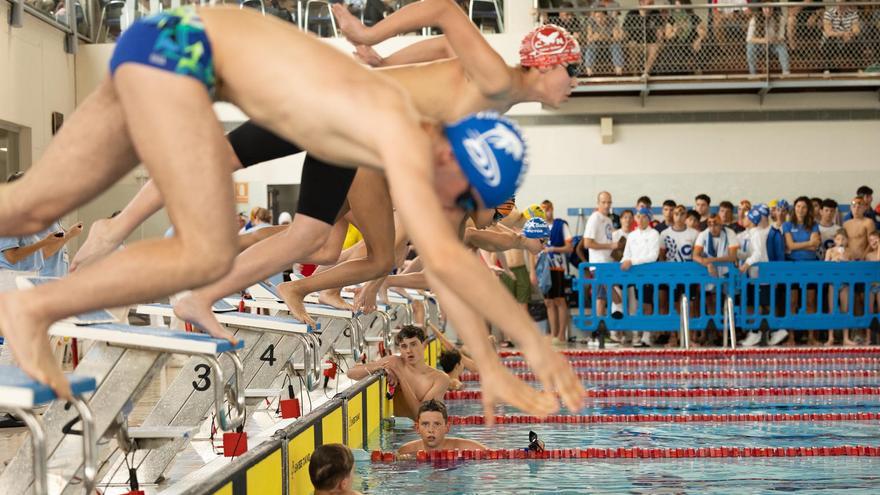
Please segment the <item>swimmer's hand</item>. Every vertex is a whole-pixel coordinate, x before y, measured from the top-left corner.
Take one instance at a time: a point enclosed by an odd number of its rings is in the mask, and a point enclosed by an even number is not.
[[[331,8],[336,21],[338,30],[345,36],[347,40],[356,45],[361,44],[369,44],[367,36],[368,29],[360,20],[350,13],[346,7],[340,3],[335,3]]]
[[[570,412],[578,412],[583,407],[584,389],[580,379],[571,367],[569,361],[562,355],[554,350],[547,339],[541,339],[540,344],[523,346],[524,355],[534,373],[543,386],[544,390],[557,392]]]
[[[118,249],[124,239],[118,239],[112,228],[112,220],[108,219],[99,219],[92,224],[85,242],[79,249],[70,264],[69,272],[75,272],[80,266],[84,266],[99,260]]]
[[[356,45],[356,50],[353,54],[360,62],[374,68],[384,66],[384,58],[379,55],[371,46],[360,44],[362,45]]]
[[[529,415],[544,417],[558,411],[559,405],[554,395],[548,392],[538,391],[514,376],[498,361],[491,363],[480,363],[480,377],[485,423],[490,426],[494,425],[494,406],[504,403],[511,405]]]

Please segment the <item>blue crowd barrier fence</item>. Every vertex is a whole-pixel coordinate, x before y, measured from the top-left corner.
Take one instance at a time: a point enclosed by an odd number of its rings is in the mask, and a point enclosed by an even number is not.
[[[735,326],[745,329],[833,330],[837,329],[879,327],[880,309],[871,307],[871,299],[877,300],[880,289],[880,262],[841,262],[769,262],[756,264],[751,275],[742,273],[731,263],[716,264],[717,276],[710,275],[706,267],[694,262],[674,263],[659,262],[633,266],[624,272],[618,263],[581,263],[573,287],[578,293],[578,312],[573,321],[577,328],[584,331],[608,330],[615,331],[680,331],[683,325],[692,330],[702,330],[713,326],[719,329],[727,328],[729,313]],[[611,299],[618,295],[622,305],[621,314],[613,314]],[[599,311],[600,300],[604,300],[604,311]],[[685,309],[686,321],[682,320],[682,309]],[[689,302],[682,308],[682,297]]]

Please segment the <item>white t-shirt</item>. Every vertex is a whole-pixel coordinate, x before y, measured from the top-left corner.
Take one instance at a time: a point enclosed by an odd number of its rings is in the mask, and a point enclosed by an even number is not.
[[[687,228],[681,231],[677,231],[670,227],[664,230],[661,234],[661,246],[666,249],[666,261],[679,262],[691,261],[693,256],[693,250],[695,242],[699,234],[695,229]]]
[[[837,231],[841,228],[839,225],[833,224],[830,226],[826,227],[820,224],[818,224],[821,242],[817,250],[817,260],[824,260],[826,251],[830,248],[834,246],[834,238]]]
[[[611,219],[607,216],[598,211],[594,211],[590,216],[587,222],[584,234],[584,239],[591,239],[596,242],[602,244],[608,244],[612,242],[613,225]],[[614,261],[611,256],[612,249],[595,249],[589,248],[589,261],[595,263],[610,262]]]
[[[710,254],[709,241],[711,229],[708,228],[699,234],[694,246],[701,246],[703,250],[703,256],[708,258],[717,257],[726,257],[729,253],[729,249],[733,247],[739,247],[739,245],[736,234],[731,228],[724,227],[720,235],[713,238],[714,249],[715,255]],[[723,276],[728,270],[721,266],[718,270],[718,274]]]
[[[648,263],[657,261],[659,255],[660,243],[660,235],[654,228],[650,227],[644,230],[638,229],[630,233],[627,238],[627,242],[621,261],[629,261],[634,265]]]

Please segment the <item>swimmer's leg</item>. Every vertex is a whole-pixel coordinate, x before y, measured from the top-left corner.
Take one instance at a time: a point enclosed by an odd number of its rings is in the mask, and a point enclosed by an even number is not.
[[[279,285],[279,291],[284,299],[291,302],[300,301],[307,295],[318,290],[342,287],[346,285],[367,281],[389,273],[393,260],[395,236],[393,211],[384,176],[378,171],[362,168],[357,173],[348,195],[351,210],[359,229],[363,235],[367,253],[367,258],[353,259],[339,264],[328,270],[304,279]]]
[[[17,326],[34,333],[43,333],[50,323],[64,317],[100,308],[113,307],[152,299],[210,282],[225,273],[235,252],[234,239],[235,229],[228,161],[234,159],[224,142],[223,131],[213,112],[211,102],[203,85],[196,80],[133,64],[126,64],[117,70],[111,85],[101,87],[108,104],[117,108],[121,106],[129,136],[160,190],[177,233],[175,238],[136,243],[72,274],[65,279],[30,290],[11,294],[2,302],[15,308]],[[125,139],[122,132],[106,140]]]
[[[301,261],[320,249],[329,238],[332,226],[322,221],[297,213],[290,225],[284,232],[274,235],[255,244],[236,257],[231,271],[223,278],[192,293],[178,302],[174,309],[177,316],[182,319],[194,323],[210,333],[225,332],[216,320],[211,309],[212,304],[219,299],[246,288],[253,284],[289,268],[295,262]]]

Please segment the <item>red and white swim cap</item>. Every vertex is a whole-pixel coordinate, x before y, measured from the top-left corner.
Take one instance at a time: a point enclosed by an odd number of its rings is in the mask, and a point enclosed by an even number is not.
[[[538,27],[529,32],[522,40],[520,51],[521,65],[525,67],[538,67],[543,68],[581,62],[581,52],[577,40],[565,29],[559,26],[551,24],[546,24]]]

